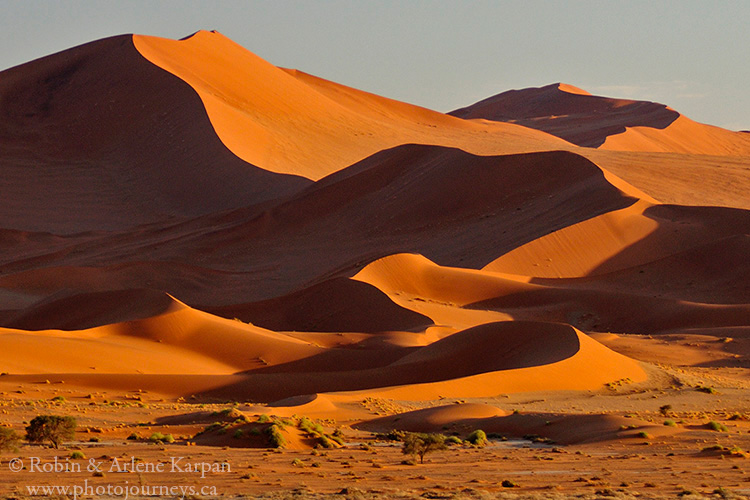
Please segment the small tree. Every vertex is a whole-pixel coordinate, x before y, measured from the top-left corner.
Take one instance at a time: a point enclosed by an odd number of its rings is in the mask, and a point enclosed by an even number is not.
[[[420,459],[420,463],[424,463],[424,456],[428,453],[434,451],[443,450],[447,448],[445,441],[445,436],[440,434],[407,433],[403,439],[403,444],[402,453],[414,455],[418,455]]]
[[[18,434],[12,429],[4,426],[0,426],[0,452],[7,451],[15,451],[20,440]]]
[[[74,438],[77,425],[75,418],[68,416],[45,415],[35,417],[26,428],[26,437],[28,441],[35,443],[49,441],[55,449],[59,448],[59,444],[64,440]]]

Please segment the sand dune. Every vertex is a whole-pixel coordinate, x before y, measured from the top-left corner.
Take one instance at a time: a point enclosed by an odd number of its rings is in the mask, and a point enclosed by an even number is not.
[[[654,152],[671,152],[719,156],[750,156],[750,136],[745,133],[735,132],[713,126],[695,122],[682,115],[663,131],[641,126],[630,126],[622,133],[608,136],[600,148],[611,150],[643,151]]]
[[[209,311],[224,317],[235,317],[262,327],[279,331],[329,332],[376,332],[396,330],[408,330],[423,327],[431,324],[430,318],[400,307],[375,288],[361,282],[343,278],[335,278],[286,296],[248,304],[237,304],[213,309]]]
[[[750,232],[750,216],[747,211],[704,207],[698,208],[658,205],[640,202],[632,206],[618,211],[610,212],[554,232],[515,249],[485,266],[485,270],[503,272],[514,272],[529,276],[549,278],[591,276],[609,273],[642,265],[734,236],[740,236]],[[705,261],[695,258],[694,271],[698,272],[701,267],[708,269],[711,259]],[[740,262],[735,258],[731,258],[731,262]]]
[[[119,229],[157,221],[164,222],[176,217],[190,217],[266,200],[298,189],[310,182],[304,179],[271,173],[240,160],[218,140],[201,101],[189,85],[152,64],[138,53],[130,36],[119,36],[87,44],[4,71],[0,76],[1,125],[0,174],[13,189],[4,194],[0,203],[0,228],[71,233],[99,229]]]
[[[547,132],[580,146],[613,150],[683,153],[709,155],[750,156],[750,139],[749,135],[694,122],[665,105],[649,102],[594,96],[587,92],[567,84],[558,83],[543,87],[508,91],[455,111],[449,114],[466,119],[484,119],[517,124]]]
[[[287,71],[272,65],[216,32],[200,31],[181,41],[142,36],[134,36],[135,46],[144,57],[190,84],[200,96],[218,136],[236,155],[269,171],[297,175],[316,180],[384,149],[407,143],[435,144],[463,148],[476,153],[495,154],[522,152],[564,147],[565,143],[547,135],[512,125],[469,123],[436,112],[386,99],[299,73]]]
[[[664,130],[679,117],[678,113],[661,104],[648,102],[594,96],[587,92],[567,84],[558,83],[542,87],[508,91],[486,99],[470,106],[451,112],[451,115],[467,119],[486,119],[496,121],[515,123],[550,133],[580,146],[591,147],[598,147],[605,143],[607,137],[624,132],[629,127],[643,127]]]
[[[586,415],[536,414],[505,414],[499,409],[486,405],[467,404],[461,405],[442,406],[403,413],[393,417],[383,417],[358,424],[358,428],[381,432],[396,429],[412,432],[451,432],[465,438],[474,430],[481,429],[488,433],[500,434],[510,438],[533,435],[549,439],[555,443],[566,444],[611,440],[624,436],[632,436],[647,430],[649,434],[674,434],[675,431],[640,420],[628,419],[616,416],[598,414]],[[620,427],[633,427],[639,430],[622,431]]]

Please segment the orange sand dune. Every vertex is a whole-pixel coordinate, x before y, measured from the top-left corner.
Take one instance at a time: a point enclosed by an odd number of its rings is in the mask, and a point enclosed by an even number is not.
[[[455,149],[434,146],[404,145],[375,155],[314,184],[310,188],[264,209],[241,209],[164,227],[156,225],[126,234],[104,235],[32,261],[18,260],[9,274],[0,277],[0,286],[45,297],[65,287],[81,291],[144,288],[160,289],[200,309],[253,302],[289,294],[328,278],[353,275],[366,264],[385,255],[404,252],[419,253],[445,265],[479,268],[521,245],[556,230],[635,203],[638,199],[611,184],[607,175],[593,163],[572,153],[562,151],[500,156],[477,156]],[[148,262],[133,262],[135,255],[147,256]]]
[[[560,324],[554,325],[530,322],[522,323],[528,333],[539,327],[550,334],[554,331],[558,335],[578,344],[578,350],[571,356],[553,363],[490,372],[425,383],[414,382],[408,385],[350,393],[400,400],[422,400],[439,399],[443,397],[463,397],[467,398],[492,397],[507,393],[566,390],[595,390],[610,382],[627,378],[637,382],[645,381],[648,377],[638,362],[612,351],[570,326]],[[523,327],[512,326],[516,321],[497,324],[502,325],[501,330],[508,328],[522,335]],[[545,351],[538,346],[521,352],[541,354]]]
[[[400,305],[431,317],[436,324],[454,328],[464,328],[499,319],[534,320],[568,323],[585,330],[653,334],[696,325],[704,328],[741,326],[750,322],[750,298],[745,287],[734,285],[742,282],[747,273],[745,260],[746,238],[737,236],[710,246],[700,247],[641,266],[599,276],[575,279],[533,279],[491,272],[460,269],[439,266],[418,255],[395,255],[373,262],[354,277],[378,287]],[[702,276],[700,264],[712,253],[723,258],[716,261],[720,269],[707,267]]]
[[[240,304],[211,309],[209,312],[225,317],[235,317],[262,327],[279,331],[328,332],[375,332],[397,330],[408,330],[423,327],[431,324],[431,319],[398,306],[376,288],[361,282],[343,278],[335,278],[286,296],[248,304]]]
[[[135,48],[131,36],[118,36],[90,43],[0,72],[0,175],[11,188],[0,199],[0,228],[71,233],[97,229],[119,229],[145,223],[195,216],[266,200],[297,190],[310,182],[305,179],[271,173],[242,161],[226,148],[217,137],[201,101],[189,85],[144,59]]]
[[[720,206],[750,210],[750,199],[747,195],[750,190],[750,170],[746,157],[714,156],[688,154],[621,151],[583,148],[578,152],[606,170],[616,175],[662,203],[696,206]]]
[[[552,278],[600,275],[649,263],[697,247],[735,235],[750,233],[750,214],[746,211],[712,208],[695,208],[653,205],[644,201],[621,210],[610,212],[554,232],[517,248],[485,266],[484,270],[519,274],[536,277]],[[695,261],[696,271],[715,260]]]
[[[230,150],[248,162],[274,172],[298,175],[316,180],[364,158],[380,150],[407,143],[437,144],[462,148],[479,154],[496,154],[522,152],[565,147],[566,143],[548,135],[507,124],[469,123],[436,112],[386,99],[302,74],[286,71],[265,61],[216,32],[199,31],[191,37],[178,41],[146,36],[134,36],[135,46],[144,57],[190,84],[201,98],[217,134]]]
[[[639,431],[660,436],[674,434],[676,430],[637,419],[601,414],[577,415],[549,414],[508,414],[494,407],[488,405],[466,404],[445,406],[412,411],[393,416],[382,417],[357,424],[355,427],[375,432],[386,432],[393,429],[415,432],[432,432],[456,434],[464,438],[474,430],[481,429],[488,433],[500,434],[510,438],[534,435],[552,440],[554,443],[568,444],[627,438],[633,438]],[[622,427],[631,428],[623,432]]]
[[[520,293],[532,290],[537,287],[528,283],[528,279],[521,276],[507,275],[459,268],[443,267],[437,265],[421,255],[407,254],[387,256],[370,264],[352,278],[368,283],[390,295],[408,295],[431,299],[456,306],[461,306],[471,303],[508,294]]]
[[[467,119],[484,119],[517,124],[547,132],[580,146],[616,150],[684,153],[710,155],[750,156],[750,135],[694,122],[666,106],[658,103],[594,96],[587,92],[566,84],[559,83],[543,87],[508,91],[450,113],[452,115]]]
[[[651,152],[669,152],[721,156],[739,156],[746,157],[750,156],[750,134],[730,131],[722,128],[695,122],[684,116],[680,116],[664,130],[660,130],[641,126],[628,127],[624,132],[609,136],[600,147],[606,150],[646,151]]]
[[[181,373],[176,360],[186,356],[186,362],[193,358],[203,359],[223,368],[218,372],[225,374],[292,361],[322,353],[322,349],[297,339],[191,309],[172,298],[170,304],[158,303],[159,314],[141,319],[133,319],[85,330],[65,332],[57,330],[45,330],[37,332],[4,329],[5,348],[1,350],[0,363],[11,367],[17,373],[40,373],[60,367],[66,367],[59,372],[88,373],[93,369],[98,373]],[[142,305],[153,300],[153,293],[133,291],[130,298],[134,303]],[[150,350],[147,358],[154,357],[155,361],[140,364],[139,356]],[[116,356],[117,349],[110,344],[135,347],[124,349],[121,356]],[[188,364],[185,373],[204,373],[197,369],[190,369]],[[118,363],[108,364],[113,355],[118,358]],[[97,295],[88,299],[102,299],[107,296]],[[85,307],[85,300],[78,300],[79,307]],[[216,367],[205,373],[217,373]],[[86,353],[101,353],[94,357]],[[87,316],[82,321],[91,321]]]
[[[325,350],[289,337],[195,311],[176,302],[171,310],[156,317],[76,332],[46,331],[32,332],[4,329],[0,339],[4,344],[0,364],[12,368],[8,382],[42,379],[64,380],[71,385],[125,390],[142,389],[175,396],[203,393],[207,396],[272,402],[281,398],[324,392],[356,391],[400,399],[422,400],[439,397],[472,397],[493,396],[501,393],[564,389],[568,390],[600,388],[604,383],[628,377],[634,380],[645,380],[645,374],[637,363],[607,349],[569,326],[532,322],[506,322],[489,324],[459,332],[421,348],[357,349]],[[174,373],[193,374],[197,372],[205,375],[179,378],[168,376]],[[175,369],[174,359],[185,359],[186,367]],[[150,350],[143,364],[137,360],[144,348]],[[246,375],[229,375],[238,368],[245,368]],[[109,364],[109,359],[119,350],[118,362]],[[85,353],[97,353],[93,360]]]
[[[599,147],[604,143],[607,137],[625,131],[627,127],[640,126],[663,130],[679,117],[678,113],[661,104],[596,96],[567,84],[558,83],[542,87],[508,91],[486,99],[465,108],[453,111],[451,115],[467,119],[484,119],[502,122],[516,123],[527,127],[545,131],[580,146],[591,147]]]
[[[25,308],[3,322],[9,328],[29,330],[57,329],[66,330],[81,330],[103,325],[146,318],[158,315],[170,309],[174,302],[166,293],[151,290],[119,290],[113,291],[78,294],[64,297],[53,296],[31,307]]]
[[[394,429],[416,432],[433,432],[446,433],[446,427],[462,429],[467,428],[476,429],[481,428],[488,418],[507,416],[511,413],[490,405],[473,403],[447,405],[410,411],[391,416],[381,417],[357,424],[357,428],[365,429],[375,432],[387,432]]]

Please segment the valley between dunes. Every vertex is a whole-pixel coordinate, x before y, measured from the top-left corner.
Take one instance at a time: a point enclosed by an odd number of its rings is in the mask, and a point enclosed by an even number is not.
[[[226,453],[225,460],[256,462],[260,476],[214,478],[225,492],[255,493],[292,488],[304,479],[311,495],[325,495],[356,483],[366,497],[389,489],[388,480],[366,468],[386,468],[395,482],[417,472],[386,444],[377,459],[368,460],[375,434],[398,430],[466,435],[479,428],[495,436],[486,450],[508,461],[471,488],[495,493],[526,459],[556,449],[564,471],[518,481],[542,495],[555,483],[564,494],[617,486],[609,462],[644,454],[633,474],[646,474],[669,456],[684,476],[648,480],[655,495],[723,487],[749,492],[742,466],[712,476],[708,463],[730,455],[701,449],[750,445],[750,134],[697,123],[663,104],[595,96],[566,83],[509,91],[445,114],[346,87],[299,71],[276,67],[216,32],[201,31],[180,41],[127,34],[92,42],[0,72],[0,398],[3,423],[17,429],[42,411],[75,415],[79,420],[78,446],[94,434],[113,457],[137,446],[147,461],[167,452],[148,444],[145,434],[126,446],[128,435],[170,431],[197,454]],[[332,444],[331,456],[354,454],[351,484],[321,474],[297,478],[278,472],[292,462],[261,451],[270,445],[258,433],[276,419],[286,419],[287,456],[305,459],[319,440],[292,424],[305,415],[354,444]],[[466,447],[435,455],[422,485],[409,490],[417,496],[441,489],[472,498],[448,471],[481,463],[481,449]],[[707,421],[720,421],[727,432],[706,430]],[[202,430],[219,420],[226,431]],[[646,458],[644,440],[660,458]],[[53,460],[53,450],[31,450]]]

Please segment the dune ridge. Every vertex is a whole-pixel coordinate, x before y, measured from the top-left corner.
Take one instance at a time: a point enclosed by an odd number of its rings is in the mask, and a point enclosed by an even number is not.
[[[565,147],[565,143],[553,137],[513,125],[472,124],[426,109],[386,99],[297,72],[284,70],[265,61],[217,32],[201,31],[182,41],[136,35],[133,43],[144,57],[190,84],[200,96],[217,133],[230,150],[247,161],[273,172],[297,175],[317,180],[381,150],[407,143],[419,143],[458,147],[480,154],[502,154]]]
[[[516,124],[547,132],[580,146],[610,150],[681,153],[711,155],[750,156],[750,140],[746,135],[712,126],[694,122],[666,105],[651,102],[595,96],[584,90],[560,82],[542,87],[508,91],[478,102],[470,106],[453,111],[448,114],[466,119],[483,119]]]

